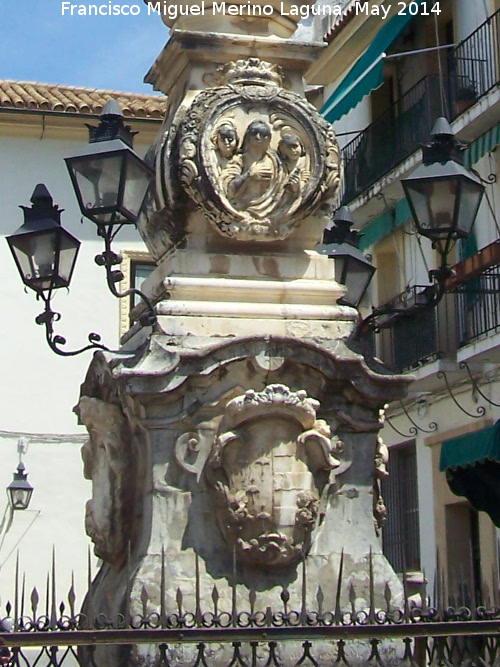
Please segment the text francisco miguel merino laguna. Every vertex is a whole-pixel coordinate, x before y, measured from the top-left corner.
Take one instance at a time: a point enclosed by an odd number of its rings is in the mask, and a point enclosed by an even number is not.
[[[191,4],[171,4],[165,0],[159,1],[152,0],[146,4],[148,14],[156,13],[167,15],[172,21],[182,15],[202,15],[206,13],[236,16],[270,16],[276,11],[271,4],[254,4],[249,0],[245,3],[239,4],[233,4],[224,1],[208,0],[205,9],[205,0]],[[62,15],[71,16],[112,16],[117,15],[134,16],[140,14],[143,7],[138,4],[114,4],[110,1],[100,4],[73,4],[69,2],[61,2]],[[284,16],[299,16],[303,18],[319,15],[328,15],[343,16],[343,8],[339,5],[297,5],[280,2],[280,13]],[[419,2],[407,0],[407,2],[397,1],[398,14],[403,14],[407,11],[414,16],[417,12],[424,15],[440,14],[439,1]],[[375,15],[385,20],[391,10],[391,5],[372,4],[366,1],[357,1],[352,9],[356,14]]]

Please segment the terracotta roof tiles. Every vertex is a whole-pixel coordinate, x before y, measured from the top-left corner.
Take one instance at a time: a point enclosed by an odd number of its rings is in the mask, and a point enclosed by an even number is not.
[[[68,113],[91,114],[99,114],[106,103],[111,98],[115,99],[120,105],[125,116],[129,117],[153,119],[162,119],[165,113],[167,97],[163,96],[131,93],[86,88],[80,87],[17,81],[0,79],[0,109],[27,109]]]

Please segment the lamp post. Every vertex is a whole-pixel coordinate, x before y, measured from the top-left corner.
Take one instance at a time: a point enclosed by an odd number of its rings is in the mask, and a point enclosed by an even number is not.
[[[338,283],[346,285],[347,292],[337,301],[340,303],[357,307],[365,293],[376,269],[365,257],[359,249],[359,243],[362,235],[358,231],[350,229],[353,223],[350,211],[346,206],[342,206],[335,213],[332,227],[325,229],[322,243],[316,249],[318,253],[326,255],[335,260],[335,279]]]
[[[24,224],[14,233],[6,238],[24,284],[36,293],[37,299],[41,299],[45,305],[45,310],[36,317],[36,323],[45,326],[47,343],[54,352],[62,356],[74,356],[84,351],[95,348],[108,349],[99,343],[100,335],[91,332],[88,337],[89,344],[77,350],[68,351],[59,347],[66,345],[66,338],[55,334],[53,324],[61,318],[60,314],[53,311],[51,307],[51,300],[55,290],[69,287],[77,258],[80,242],[61,226],[61,210],[54,204],[51,196],[45,185],[38,183],[31,198],[32,207],[21,206],[24,214]]]
[[[410,308],[405,310],[392,302],[373,309],[372,313],[362,320],[354,330],[351,339],[360,339],[372,331],[390,325],[401,316],[415,315],[420,312],[436,307],[445,294],[446,282],[451,275],[451,271],[448,265],[448,256],[456,240],[465,238],[470,234],[477,215],[485,187],[478,178],[465,169],[463,165],[463,151],[466,146],[456,140],[446,118],[439,118],[435,124],[428,142],[422,147],[423,163],[407,178],[401,181],[418,233],[430,240],[440,257],[440,266],[429,271],[430,284]]]
[[[418,232],[430,240],[440,255],[442,263],[442,268],[446,267],[448,254],[456,240],[468,237],[471,232],[485,189],[481,181],[463,167],[463,152],[466,146],[455,139],[450,125],[446,119],[441,116],[436,122],[431,134],[430,141],[422,146],[422,164],[407,178],[401,181]]]
[[[121,263],[122,258],[111,249],[112,241],[123,225],[137,222],[153,177],[153,171],[132,149],[134,133],[124,123],[122,111],[116,101],[110,100],[103,108],[98,126],[89,126],[89,145],[82,153],[65,159],[82,215],[96,223],[98,235],[104,239],[105,251],[94,259],[97,264],[105,266],[108,287],[114,296],[121,298],[136,294],[145,302],[146,310],[137,318],[142,326],[155,325],[156,316],[151,302],[141,290],[133,288],[120,293],[115,284],[124,278],[122,272],[111,267]],[[100,343],[100,336],[94,332],[88,335],[89,344],[77,350],[62,349],[67,339],[54,333],[53,323],[61,318],[60,314],[53,311],[50,305],[54,290],[69,286],[77,258],[80,242],[61,226],[61,210],[55,205],[45,185],[38,184],[31,198],[32,207],[21,206],[24,213],[24,224],[7,239],[23,283],[35,292],[45,305],[44,311],[37,316],[36,323],[45,326],[47,343],[54,352],[63,356],[73,356],[90,349],[109,349]]]
[[[98,235],[103,238],[105,246],[104,252],[96,256],[95,260],[97,264],[105,267],[108,287],[115,297],[121,298],[137,294],[146,305],[146,312],[138,318],[142,326],[153,325],[157,319],[151,302],[141,290],[134,288],[119,293],[115,284],[123,279],[123,272],[112,268],[122,262],[121,256],[112,251],[111,243],[124,224],[136,224],[145,201],[154,173],[151,167],[144,162],[133,150],[133,133],[130,127],[124,124],[123,112],[116,101],[110,100],[101,111],[99,126],[89,126],[89,144],[82,153],[65,159],[77,200],[82,214],[96,225]]]
[[[13,475],[13,480],[7,488],[7,493],[10,505],[13,510],[26,510],[30,503],[33,492],[33,488],[27,479],[27,474],[25,471],[25,467],[22,461],[20,461],[16,470]]]

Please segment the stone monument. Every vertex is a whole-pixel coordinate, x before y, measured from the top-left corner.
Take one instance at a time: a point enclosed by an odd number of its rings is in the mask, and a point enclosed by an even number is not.
[[[385,607],[384,594],[388,582],[396,604],[402,587],[382,553],[379,534],[385,510],[379,486],[386,460],[383,444],[377,438],[383,404],[404,395],[407,379],[386,373],[347,345],[358,315],[354,309],[337,303],[345,288],[334,281],[333,261],[314,252],[337,201],[340,177],[338,144],[330,127],[305,98],[301,76],[321,46],[289,41],[298,17],[286,16],[267,3],[268,16],[251,15],[248,5],[237,4],[239,15],[217,14],[218,3],[205,3],[203,15],[190,14],[164,19],[171,29],[170,39],[146,78],[169,98],[165,122],[148,158],[156,171],[156,183],[138,228],[158,266],[143,287],[155,304],[158,321],[153,331],[132,328],[119,354],[96,352],[82,388],[77,414],[91,436],[83,451],[85,474],[93,483],[93,496],[87,506],[86,527],[103,562],[86,605],[107,616],[171,613],[179,608],[179,593],[185,608],[212,607],[214,585],[220,609],[231,609],[234,591],[246,601],[251,593],[255,610],[278,609],[285,586],[292,605],[304,591],[312,599],[321,585],[325,608],[334,608],[340,560],[344,561],[340,600],[359,609],[368,607],[370,552],[377,604]],[[152,666],[160,663],[156,646],[135,646],[128,664]],[[193,647],[169,646],[171,665],[193,665]],[[117,648],[98,648],[98,665],[118,665]],[[281,665],[295,665],[300,655],[291,646],[281,654]],[[229,664],[223,645],[214,648],[212,665]],[[363,663],[351,654],[351,665]],[[306,567],[307,581],[298,574]]]

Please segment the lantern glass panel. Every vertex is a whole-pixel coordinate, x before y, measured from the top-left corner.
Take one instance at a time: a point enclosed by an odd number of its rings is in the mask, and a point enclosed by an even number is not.
[[[460,202],[457,219],[457,232],[460,236],[467,237],[470,233],[479,208],[484,190],[483,185],[464,179],[461,183],[461,191]]]
[[[126,178],[123,196],[123,207],[131,216],[135,221],[138,217],[141,209],[152,178],[152,173],[138,160],[131,154],[128,154],[126,169]]]
[[[455,211],[458,188],[458,177],[449,179],[423,179],[419,182],[405,182],[406,195],[410,200],[415,212],[417,226],[422,234],[432,238],[445,238],[449,236],[455,225]]]
[[[57,286],[68,286],[71,280],[80,244],[80,242],[64,230],[61,230],[60,242],[60,251],[57,282]]]
[[[348,255],[334,255],[335,267],[335,280],[339,283],[345,285],[347,289],[346,294],[342,297],[342,301],[350,305],[357,307],[363,296],[372,278],[375,268],[370,264],[355,257]]]
[[[71,166],[74,176],[82,209],[100,222],[105,223],[110,221],[113,212],[119,204],[120,188],[124,156],[116,153],[105,154],[89,156],[71,161]]]
[[[14,510],[22,510],[26,509],[29,505],[33,491],[33,489],[19,488],[9,488],[10,501],[11,505]]]
[[[58,240],[57,230],[45,231],[47,232],[26,234],[11,238],[9,242],[16,259],[23,281],[31,287],[38,290],[49,289],[53,284],[56,275],[57,267],[55,266]]]

